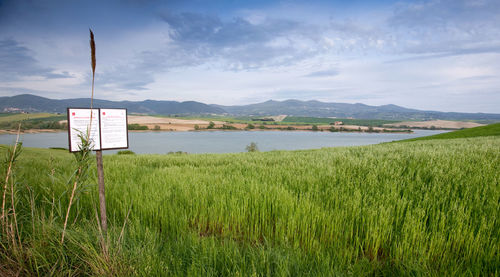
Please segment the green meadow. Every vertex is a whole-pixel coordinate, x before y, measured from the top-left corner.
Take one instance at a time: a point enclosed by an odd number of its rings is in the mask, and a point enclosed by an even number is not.
[[[0,259],[0,275],[15,275],[206,276],[498,276],[500,272],[500,136],[489,129],[489,136],[424,140],[357,147],[344,147],[302,151],[276,151],[257,153],[187,155],[108,155],[104,157],[106,192],[109,227],[107,241],[110,253],[102,254],[97,221],[98,203],[95,164],[87,177],[80,179],[75,203],[72,208],[64,244],[60,243],[62,228],[77,165],[73,155],[61,150],[23,149],[13,170],[14,205],[10,202],[11,196],[7,190],[7,207],[14,207],[17,215],[18,236],[13,239],[2,232]],[[3,163],[0,177],[4,181],[8,163]],[[1,148],[0,155],[7,155],[7,148]],[[10,220],[11,231],[16,222]]]
[[[415,138],[406,140],[400,142],[423,140],[445,139],[464,138],[476,137],[487,136],[500,136],[500,123],[497,123],[484,126],[467,129],[458,130],[458,131],[444,133],[431,136]]]

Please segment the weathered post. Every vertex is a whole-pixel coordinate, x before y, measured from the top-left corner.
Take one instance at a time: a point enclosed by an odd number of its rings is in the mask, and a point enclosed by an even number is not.
[[[98,178],[99,196],[100,216],[101,222],[101,226],[103,233],[104,237],[106,237],[107,231],[107,224],[106,207],[105,192],[104,173],[103,166],[102,151],[97,149],[96,153],[97,167]]]

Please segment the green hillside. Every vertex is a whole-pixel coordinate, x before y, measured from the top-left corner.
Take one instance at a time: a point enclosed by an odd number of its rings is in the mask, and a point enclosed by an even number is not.
[[[55,114],[45,113],[25,114],[19,113],[17,114],[2,114],[2,116],[0,116],[0,123],[12,122],[16,122],[28,120],[41,119],[50,119],[55,117],[59,118],[63,117],[66,118],[66,116],[62,116]]]
[[[76,167],[74,157],[63,150],[24,149],[14,170],[17,219],[22,247],[13,248],[10,238],[2,235],[0,257],[0,274],[42,275],[239,276],[322,276],[413,275],[448,276],[452,275],[497,276],[500,263],[500,222],[498,218],[500,191],[500,140],[497,136],[446,140],[438,140],[302,151],[278,151],[258,153],[187,155],[113,155],[104,157],[106,188],[109,222],[109,256],[101,254],[96,216],[98,206],[95,169],[91,171],[88,182],[80,185],[70,217],[66,242],[61,246],[60,237]],[[0,179],[5,179],[6,163],[2,163]],[[11,207],[8,193],[6,207]]]
[[[445,139],[466,138],[474,137],[491,136],[500,136],[500,123],[497,123],[489,125],[471,128],[450,132],[429,136],[421,137],[405,140],[399,142],[417,141],[424,140]]]
[[[22,123],[21,128],[22,130],[35,129],[66,129],[68,124],[59,122],[62,120],[66,120],[66,115],[62,115],[45,113],[23,114],[21,113],[19,114],[11,114],[4,116],[0,116],[0,129],[17,129],[21,121]]]

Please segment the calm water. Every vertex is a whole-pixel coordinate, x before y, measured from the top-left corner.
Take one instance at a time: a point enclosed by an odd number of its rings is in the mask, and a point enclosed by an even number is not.
[[[379,133],[349,133],[282,131],[214,131],[192,132],[129,132],[129,149],[137,153],[163,154],[172,151],[182,151],[190,153],[222,153],[245,152],[245,147],[252,142],[256,142],[260,151],[283,150],[314,149],[325,147],[346,146],[365,145],[430,135],[444,132],[442,131],[416,130],[412,134]],[[24,146],[41,148],[58,147],[68,148],[68,140],[66,132],[54,133],[24,134],[20,136]],[[15,140],[15,135],[0,135],[0,144],[12,144]],[[111,154],[118,151],[109,150],[102,153]]]

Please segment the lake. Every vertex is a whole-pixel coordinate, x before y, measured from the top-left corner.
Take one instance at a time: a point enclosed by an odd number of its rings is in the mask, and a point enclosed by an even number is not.
[[[368,145],[437,134],[447,131],[425,130],[415,130],[414,133],[389,133],[325,132],[283,131],[222,131],[180,132],[129,132],[129,149],[139,154],[162,154],[170,152],[181,151],[191,153],[223,153],[246,152],[245,147],[255,141],[260,151],[285,150],[314,149],[326,147]],[[22,134],[21,139],[24,147],[36,147],[40,148],[59,147],[68,148],[68,138],[66,132],[53,133]],[[16,140],[16,135],[0,135],[0,144],[11,144]],[[116,149],[102,152],[108,154],[117,153]]]

